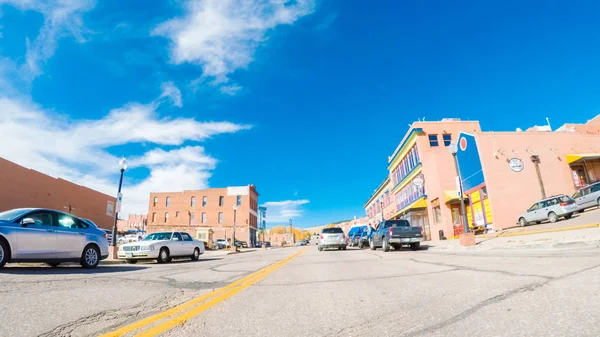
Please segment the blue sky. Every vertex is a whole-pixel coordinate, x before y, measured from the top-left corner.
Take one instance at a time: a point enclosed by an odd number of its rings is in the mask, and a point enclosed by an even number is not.
[[[418,1],[248,1],[224,0],[188,1],[148,1],[0,0],[0,131],[6,145],[0,149],[2,157],[55,176],[60,176],[115,195],[118,159],[124,155],[130,162],[124,185],[124,212],[144,212],[148,191],[173,190],[256,184],[272,225],[292,219],[302,227],[365,215],[362,205],[385,176],[388,158],[414,119],[438,120],[446,116],[481,120],[483,130],[509,130],[543,124],[548,116],[555,128],[566,122],[584,122],[599,113],[600,43],[599,3],[592,1],[561,2],[557,1]]]

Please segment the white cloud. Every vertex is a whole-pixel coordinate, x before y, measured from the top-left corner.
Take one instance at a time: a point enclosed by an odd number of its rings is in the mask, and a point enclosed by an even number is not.
[[[224,85],[226,86],[221,86],[220,89],[221,93],[232,96],[236,94],[242,89],[242,87],[238,85]]]
[[[290,219],[301,217],[303,213],[303,210],[301,206],[309,203],[309,200],[304,199],[300,200],[291,200],[266,202],[262,206],[267,207],[267,216],[266,218],[268,223],[286,222]]]
[[[147,105],[132,103],[109,112],[104,118],[97,120],[72,120],[27,101],[12,98],[0,97],[0,133],[6,146],[0,147],[0,156],[21,165],[56,177],[60,177],[115,196],[118,173],[118,158],[107,151],[107,147],[137,143],[178,146],[191,141],[197,142],[218,134],[231,133],[250,128],[249,126],[223,122],[199,122],[193,119],[176,118],[159,118],[154,110],[159,106],[155,103]],[[167,150],[157,147],[143,153],[133,153],[129,156],[131,168],[144,167],[150,170],[149,177],[131,184],[132,178],[125,178],[123,190],[124,196],[123,213],[147,213],[148,196],[151,191],[173,191],[206,188],[208,180],[218,161],[207,154],[202,146],[186,146]]]
[[[14,6],[19,9],[24,11],[31,10],[42,13],[44,17],[44,23],[39,32],[38,36],[32,41],[26,39],[26,47],[27,45],[25,68],[28,77],[33,78],[41,73],[41,64],[48,60],[54,53],[57,47],[57,41],[64,36],[73,36],[80,44],[86,41],[84,35],[85,31],[82,15],[95,7],[95,0],[0,0],[0,5],[7,4]]]
[[[241,68],[245,68],[253,59],[254,52],[260,44],[266,40],[267,31],[280,25],[291,24],[300,18],[313,12],[315,7],[315,0],[187,0],[185,4],[185,13],[183,17],[175,18],[161,24],[153,31],[153,35],[164,36],[171,40],[171,60],[177,64],[186,63],[199,64],[203,69],[203,77],[213,78],[213,85],[225,84],[229,81],[228,75]],[[230,88],[224,90],[225,95],[235,93],[238,89],[234,91]]]
[[[161,85],[162,93],[160,97],[161,98],[167,98],[171,99],[174,105],[178,107],[182,107],[183,106],[182,101],[182,95],[180,91],[175,85],[173,82],[166,82]]]

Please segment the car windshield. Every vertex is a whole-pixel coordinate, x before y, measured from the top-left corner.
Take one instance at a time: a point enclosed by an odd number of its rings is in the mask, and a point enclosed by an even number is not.
[[[6,211],[0,213],[0,220],[9,221],[11,221],[19,217],[31,209],[23,208],[19,208],[21,209],[14,209]]]
[[[149,234],[145,239],[144,237],[143,241],[150,241],[167,240],[171,240],[172,233],[170,232],[161,232],[159,233],[155,233]]]
[[[327,228],[323,229],[322,233],[327,234],[336,234],[343,233],[343,230],[341,228],[335,227],[333,228]]]

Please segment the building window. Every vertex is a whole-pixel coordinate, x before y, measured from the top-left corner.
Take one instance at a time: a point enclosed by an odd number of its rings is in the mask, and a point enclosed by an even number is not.
[[[220,207],[224,206],[224,198],[223,196],[219,196],[219,205]]]
[[[443,134],[443,138],[444,146],[450,146],[450,145],[452,141],[452,139],[451,134]]]
[[[191,207],[197,206],[196,205],[196,197],[191,197],[191,204],[190,202]]]
[[[156,207],[158,202],[158,197],[154,197],[153,204],[154,207]]]
[[[434,222],[437,223],[441,222],[441,209],[439,201],[439,198],[435,198],[437,199],[432,200],[431,205],[432,203],[432,207],[434,218]]]
[[[201,221],[202,223],[206,223],[206,213],[203,212],[201,216]]]
[[[239,195],[237,197],[237,206],[241,206],[242,202],[242,197],[243,196]]]
[[[155,223],[156,221],[156,213],[152,213],[152,223]]]
[[[218,214],[218,223],[223,223],[223,214],[224,213],[220,212]]]
[[[166,199],[165,206],[168,207],[169,207],[171,202],[171,198],[170,197],[166,197]]]
[[[176,211],[175,216],[175,217],[179,217],[179,211]]]
[[[190,212],[189,214],[190,218],[190,224],[193,224],[194,219],[195,221],[195,216],[194,212]]]
[[[202,205],[203,207],[207,206],[207,198],[205,195],[202,200]]]
[[[439,146],[438,139],[438,135],[436,134],[430,134],[429,136],[428,134],[429,143],[431,147],[435,147]]]
[[[167,213],[166,211],[164,218],[164,222],[167,223],[168,223],[169,215],[168,211]]]

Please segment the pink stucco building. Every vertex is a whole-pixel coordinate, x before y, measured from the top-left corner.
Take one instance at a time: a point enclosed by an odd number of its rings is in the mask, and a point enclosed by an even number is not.
[[[378,222],[382,216],[386,219],[399,218],[407,219],[414,224],[423,226],[428,239],[439,240],[442,230],[445,237],[451,238],[462,231],[458,181],[453,157],[449,147],[452,142],[458,145],[456,154],[466,199],[467,223],[471,226],[478,226],[497,230],[515,226],[518,216],[534,203],[546,196],[561,194],[573,194],[576,189],[599,180],[600,174],[600,115],[584,124],[566,124],[554,131],[547,127],[535,127],[526,131],[504,132],[482,131],[478,122],[453,119],[431,122],[414,122],[394,152],[388,159],[388,175],[364,205],[367,216],[371,221]],[[535,160],[539,169],[539,178],[537,172]]]

